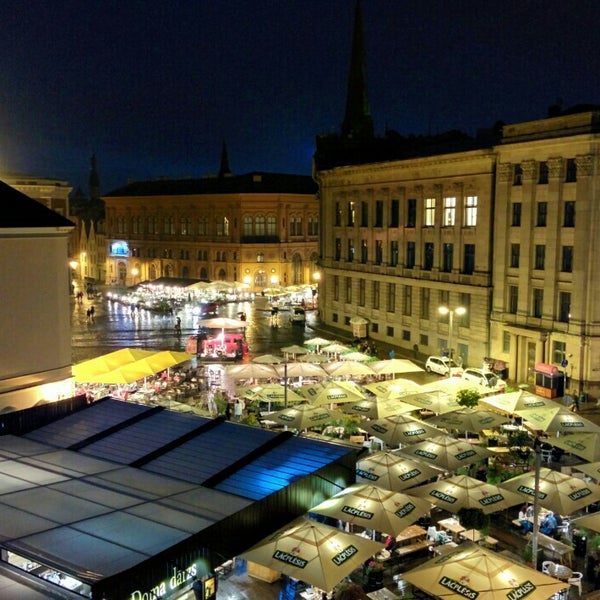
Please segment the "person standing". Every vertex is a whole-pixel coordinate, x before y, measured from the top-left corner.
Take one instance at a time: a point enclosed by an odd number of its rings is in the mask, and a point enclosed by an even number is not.
[[[202,595],[202,585],[200,581],[198,580],[197,576],[194,576],[192,585],[192,589],[194,593],[195,600],[203,600]]]
[[[225,413],[225,417],[227,421],[231,420],[231,405],[228,399],[226,399]]]
[[[234,406],[234,419],[236,422],[240,422],[242,417],[244,408],[245,408],[245,404],[241,398],[236,398]]]

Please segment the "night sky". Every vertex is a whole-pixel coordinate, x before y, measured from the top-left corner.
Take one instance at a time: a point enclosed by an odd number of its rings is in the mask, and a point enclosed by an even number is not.
[[[231,171],[239,174],[256,170],[310,175],[315,135],[339,131],[344,111],[355,0],[31,0],[27,2],[0,0],[2,19],[0,85],[0,170],[62,178],[86,191],[90,155],[97,155],[102,194],[138,178],[198,176],[217,173],[223,141],[227,144]],[[471,134],[500,120],[512,123],[545,118],[549,106],[560,99],[565,107],[583,103],[600,104],[600,54],[598,50],[599,0],[490,0],[362,0],[370,105],[377,134],[391,128],[404,135],[438,133],[456,128]]]

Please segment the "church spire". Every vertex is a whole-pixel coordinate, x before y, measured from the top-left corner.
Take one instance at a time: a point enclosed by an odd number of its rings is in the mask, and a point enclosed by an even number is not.
[[[93,200],[100,198],[100,182],[98,173],[97,168],[97,163],[95,153],[91,155],[90,164],[90,169],[88,181],[88,190],[90,199]]]
[[[348,81],[345,116],[342,126],[342,133],[343,137],[354,139],[368,139],[373,137],[374,131],[367,93],[366,60],[360,0],[356,0],[354,28],[352,44],[351,59]]]
[[[219,177],[231,176],[232,173],[229,166],[228,154],[225,142],[223,142],[221,156],[221,161],[219,171]]]

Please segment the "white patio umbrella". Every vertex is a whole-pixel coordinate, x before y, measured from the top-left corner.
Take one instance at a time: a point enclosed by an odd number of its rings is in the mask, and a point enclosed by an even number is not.
[[[339,404],[349,402],[353,402],[364,398],[364,393],[361,391],[359,386],[355,385],[351,382],[343,381],[330,381],[323,384],[319,384],[311,386],[302,386],[297,391],[314,405],[329,404]]]
[[[415,411],[416,407],[405,403],[397,399],[385,399],[377,398],[368,398],[354,402],[348,402],[342,407],[343,412],[357,414],[368,419],[378,419]]]
[[[466,475],[457,475],[413,488],[410,492],[416,496],[427,499],[438,507],[452,513],[456,513],[462,508],[477,508],[488,514],[508,509],[523,502],[522,496],[493,484],[487,483]]]
[[[294,358],[298,355],[308,354],[308,350],[302,346],[298,345],[293,345],[289,346],[283,347],[279,350],[285,354]]]
[[[361,352],[355,351],[350,351],[352,352],[345,353],[340,356],[340,360],[345,361],[368,362],[373,360],[373,356]]]
[[[277,365],[276,369],[281,377],[327,377],[328,373],[319,365],[315,363],[295,362],[286,363]]]
[[[273,365],[256,363],[250,363],[228,365],[225,370],[226,374],[233,379],[264,379],[277,378],[278,374]]]
[[[478,445],[471,444],[465,441],[446,435],[433,437],[425,441],[414,444],[408,445],[397,451],[399,454],[423,461],[429,464],[454,472],[460,467],[470,465],[484,460],[492,455],[492,452]]]
[[[431,502],[411,495],[412,491],[408,493],[390,491],[372,484],[358,483],[349,487],[312,508],[309,512],[339,519],[352,525],[357,525],[364,528],[387,533],[395,536],[422,517],[430,514]]]
[[[304,402],[288,408],[260,416],[259,420],[264,421],[269,421],[281,426],[284,426],[290,429],[295,429],[299,430],[322,426],[333,421],[338,421],[342,419],[343,415],[337,411],[328,408],[323,406],[317,406]]]
[[[534,395],[522,390],[514,392],[511,392],[482,397],[478,403],[482,406],[487,406],[509,415],[513,414],[518,410],[533,408],[552,407],[561,406],[552,400]]]
[[[381,375],[397,375],[405,373],[418,372],[425,370],[409,360],[393,358],[394,359],[387,359],[375,362],[371,365],[375,372]]]
[[[255,357],[251,359],[252,362],[262,364],[272,364],[272,365],[281,363],[285,360],[284,357],[270,354],[266,354],[264,355],[260,355]]]
[[[317,363],[321,364],[330,362],[331,358],[327,355],[323,354],[319,354],[310,352],[310,353],[299,355],[296,358],[297,361],[302,362],[313,363]]]
[[[347,377],[370,375],[374,375],[374,372],[369,365],[362,362],[352,361],[341,361],[337,362],[331,362],[325,365],[324,368],[331,376],[338,377],[338,376]]]
[[[371,454],[365,458],[357,462],[356,469],[356,481],[365,483],[369,482],[383,488],[395,491],[402,491],[425,482],[444,472],[434,466],[396,454],[392,452],[385,451]]]
[[[402,396],[402,401],[413,405],[421,409],[428,410],[436,414],[441,414],[462,408],[457,401],[452,395],[440,390],[435,391],[424,391],[414,394]]]
[[[405,414],[397,414],[388,417],[366,422],[361,425],[369,435],[382,439],[389,446],[394,446],[418,443],[436,437],[444,436],[445,432],[422,421]]]
[[[412,380],[401,378],[380,381],[364,385],[364,387],[372,393],[379,397],[388,398],[397,398],[422,391],[421,386]]]
[[[341,344],[337,343],[333,343],[325,346],[321,348],[321,351],[331,355],[340,355],[352,351],[351,347]]]
[[[538,431],[566,433],[581,432],[593,432],[600,433],[600,426],[576,413],[575,413],[564,407],[559,405],[555,407],[545,407],[520,410],[515,411],[517,415],[521,416],[524,420],[524,426]]]
[[[404,573],[403,580],[424,591],[433,597],[445,600],[464,600],[468,598],[480,600],[515,600],[526,597],[530,600],[547,600],[562,590],[569,587],[568,583],[560,581],[534,569],[513,561],[504,556],[475,544],[468,542],[458,546],[455,550],[436,557]]]
[[[431,417],[428,422],[448,430],[455,430],[463,432],[473,432],[478,433],[485,429],[492,429],[501,425],[509,421],[508,416],[488,411],[471,408],[462,408],[462,409],[449,412]]]
[[[600,437],[597,432],[586,432],[580,433],[565,434],[558,437],[553,437],[547,441],[555,446],[573,454],[583,459],[591,462],[600,461]],[[583,470],[584,465],[577,465],[578,469]],[[598,479],[597,475],[595,478]]]
[[[380,552],[384,546],[383,542],[376,542],[306,518],[300,518],[265,538],[241,554],[241,558],[269,568],[329,592],[341,581],[362,565],[366,559]]]
[[[571,515],[600,500],[600,486],[558,471],[543,467],[539,470],[539,490],[538,497],[540,506],[552,511],[561,515]],[[535,472],[531,471],[511,478],[499,484],[501,488],[520,493],[525,501],[533,502],[535,486]]]
[[[321,337],[314,337],[304,341],[304,345],[317,347],[317,349],[324,346],[330,345],[333,342],[331,341]]]

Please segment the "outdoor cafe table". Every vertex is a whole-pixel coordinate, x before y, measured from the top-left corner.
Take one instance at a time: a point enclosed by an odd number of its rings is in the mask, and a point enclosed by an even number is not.
[[[438,526],[452,533],[454,537],[461,532],[465,531],[465,527],[460,524],[459,520],[453,517],[451,517],[438,521]]]
[[[565,565],[553,563],[555,565],[550,567],[549,572],[551,576],[561,580],[568,580],[573,574],[573,570]]]
[[[400,597],[386,588],[383,588],[367,593],[367,597],[373,600],[396,600]]]
[[[396,542],[405,542],[416,538],[425,537],[427,533],[425,529],[417,525],[411,525],[406,528],[399,533],[396,537]]]
[[[482,538],[481,534],[478,530],[474,529],[470,529],[459,533],[459,537],[478,543],[483,540],[487,545],[494,547],[498,545],[498,540],[490,536],[486,536]]]

